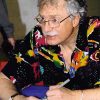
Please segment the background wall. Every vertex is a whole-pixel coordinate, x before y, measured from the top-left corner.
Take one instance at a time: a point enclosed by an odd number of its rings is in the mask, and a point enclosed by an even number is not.
[[[5,0],[7,1],[9,16],[12,23],[13,21],[15,28],[15,34],[16,38],[20,39],[18,38],[23,38],[24,35],[27,34],[36,23],[37,22],[33,19],[37,16],[38,11],[37,13],[37,0]]]
[[[35,24],[36,26],[36,21],[34,19],[37,15],[38,11],[37,10],[37,0],[18,0],[19,9],[21,10],[19,10],[20,14],[21,21],[24,25],[25,23],[26,31],[25,33],[27,34],[31,29],[31,27],[32,29]]]
[[[88,10],[88,15],[93,16],[93,15],[98,16],[100,16],[100,0],[87,0]]]
[[[14,25],[15,29],[15,34],[14,34],[16,39],[22,39],[25,35],[26,34],[27,34],[30,29],[36,24],[36,21],[34,19],[36,16],[38,12],[37,11],[37,7],[36,9],[37,4],[37,0],[6,0],[7,2],[8,9],[9,15],[9,17],[11,21]],[[95,16],[100,16],[100,0],[87,0],[88,8],[88,15],[90,16],[97,15]],[[2,38],[0,35],[0,45],[2,42]]]

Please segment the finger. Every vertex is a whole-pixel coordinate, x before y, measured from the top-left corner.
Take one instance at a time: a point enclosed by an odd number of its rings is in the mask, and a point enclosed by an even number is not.
[[[15,39],[13,38],[8,38],[9,43],[13,46],[15,46]]]

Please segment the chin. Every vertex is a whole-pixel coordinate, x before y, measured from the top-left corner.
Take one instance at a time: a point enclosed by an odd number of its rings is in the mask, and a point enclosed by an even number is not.
[[[57,37],[58,36],[46,36],[46,40],[47,44],[52,45],[58,45],[60,41]]]
[[[48,41],[47,39],[47,44],[52,45],[58,45],[59,43],[60,42],[54,41]]]

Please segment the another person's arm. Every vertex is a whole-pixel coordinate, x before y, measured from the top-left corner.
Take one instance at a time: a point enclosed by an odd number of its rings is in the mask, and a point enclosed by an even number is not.
[[[0,73],[0,100],[9,100],[11,96],[17,93],[18,93],[14,85],[11,80],[9,80],[1,71]],[[16,96],[15,95],[14,100],[39,100],[37,98],[33,97],[26,97],[22,95],[21,96],[20,94]]]
[[[3,32],[2,34],[4,34],[4,32],[7,37],[10,44],[14,47],[15,44],[15,40],[13,32],[14,34],[14,28],[12,23],[10,23],[8,16],[7,8],[5,0],[0,0],[0,27],[2,28]]]
[[[11,81],[2,73],[0,73],[0,96],[1,100],[9,100],[10,96],[12,96],[14,94],[18,93],[16,90],[16,89]],[[17,96],[16,95],[16,97],[17,97]]]

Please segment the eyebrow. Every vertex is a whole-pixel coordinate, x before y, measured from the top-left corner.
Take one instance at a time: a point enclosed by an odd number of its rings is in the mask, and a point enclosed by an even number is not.
[[[49,15],[48,19],[49,18],[61,18],[61,16],[59,15]],[[45,18],[43,15],[39,14],[41,17]]]

